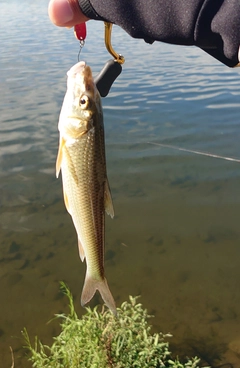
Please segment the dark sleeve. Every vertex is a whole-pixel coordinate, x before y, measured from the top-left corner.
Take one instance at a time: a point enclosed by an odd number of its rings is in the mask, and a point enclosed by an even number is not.
[[[194,45],[199,47],[223,63],[231,67],[235,66],[239,63],[238,56],[238,49],[240,45],[240,0],[78,0],[83,13],[88,17],[92,19],[106,21],[119,25],[134,38],[141,38],[150,43],[154,41],[159,41],[181,45]]]

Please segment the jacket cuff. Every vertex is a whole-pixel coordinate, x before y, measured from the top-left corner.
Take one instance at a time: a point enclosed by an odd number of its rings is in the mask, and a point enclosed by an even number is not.
[[[81,9],[85,16],[91,19],[96,20],[106,21],[106,19],[105,19],[98,14],[92,6],[89,1],[90,0],[78,0],[79,5]]]

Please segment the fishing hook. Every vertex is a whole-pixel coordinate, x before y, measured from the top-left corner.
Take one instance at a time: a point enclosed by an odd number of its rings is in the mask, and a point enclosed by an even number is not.
[[[116,61],[120,64],[123,64],[125,61],[124,57],[120,54],[116,53],[112,47],[111,42],[112,24],[113,23],[105,22],[104,21],[105,29],[105,44],[106,48],[110,54],[114,57],[115,61]]]
[[[83,47],[85,43],[85,40],[83,39],[79,39],[80,44],[80,48],[78,54],[78,63],[80,60],[80,55]]]

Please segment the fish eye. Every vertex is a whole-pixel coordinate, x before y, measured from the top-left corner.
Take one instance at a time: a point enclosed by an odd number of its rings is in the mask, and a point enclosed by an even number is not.
[[[88,96],[84,95],[82,95],[79,100],[79,106],[84,109],[86,109],[89,103],[89,100]]]

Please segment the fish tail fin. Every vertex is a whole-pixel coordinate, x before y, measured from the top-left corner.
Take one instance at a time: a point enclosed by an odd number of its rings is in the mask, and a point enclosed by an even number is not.
[[[84,306],[92,299],[97,289],[99,291],[101,296],[103,300],[107,306],[112,312],[115,316],[117,313],[115,302],[108,286],[108,284],[106,278],[99,280],[94,279],[86,275],[85,282],[83,288],[81,299],[81,305]]]

